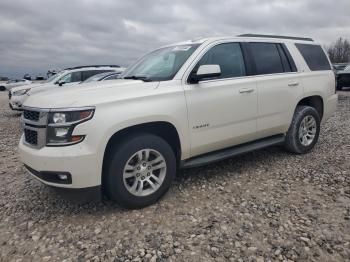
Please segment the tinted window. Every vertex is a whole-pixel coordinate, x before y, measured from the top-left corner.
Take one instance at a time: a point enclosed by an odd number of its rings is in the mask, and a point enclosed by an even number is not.
[[[327,70],[331,69],[328,59],[320,45],[302,44],[296,44],[296,46],[302,55],[306,62],[311,71]]]
[[[69,73],[64,76],[57,81],[61,81],[65,83],[78,82],[82,81],[81,80],[81,72],[72,72],[74,73]]]
[[[71,78],[71,82],[78,82],[82,81],[81,78],[81,72],[74,72],[70,75],[72,75]]]
[[[196,67],[197,68],[202,65],[219,65],[221,70],[221,76],[217,78],[227,78],[245,76],[246,74],[244,61],[241,49],[239,43],[227,43],[223,44],[220,44],[210,49],[201,59],[198,63]]]
[[[82,73],[82,80],[80,81],[83,81],[91,77],[91,76],[95,76],[94,75],[106,72],[110,72],[113,70],[87,70],[89,71],[84,71],[80,72]]]
[[[120,78],[120,74],[114,74],[116,75],[112,75],[105,78],[102,80],[112,80]]]
[[[284,70],[281,58],[279,53],[277,44],[269,43],[251,43],[250,45],[252,54],[255,61],[256,68],[257,74],[265,74],[282,73],[285,71]]]

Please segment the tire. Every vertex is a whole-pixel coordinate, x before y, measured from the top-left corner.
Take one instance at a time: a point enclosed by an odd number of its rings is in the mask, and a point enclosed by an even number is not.
[[[0,91],[6,91],[6,88],[4,86],[0,86]]]
[[[140,208],[153,204],[167,192],[176,174],[177,164],[174,152],[168,143],[163,139],[157,136],[150,134],[136,134],[125,138],[123,142],[110,151],[106,165],[104,176],[103,186],[109,198],[125,208],[133,209]],[[144,189],[139,192],[142,184]],[[165,168],[161,167],[165,162]],[[140,160],[140,153],[142,156],[142,160]],[[156,160],[162,159],[160,162]]]
[[[286,135],[285,142],[285,146],[288,151],[298,154],[303,154],[307,153],[312,150],[316,143],[317,143],[320,131],[320,117],[316,109],[312,107],[308,106],[297,106],[293,117],[292,122]],[[308,123],[316,128],[315,129],[308,126],[306,123]],[[312,119],[316,122],[313,124]],[[311,138],[313,133],[313,138]]]

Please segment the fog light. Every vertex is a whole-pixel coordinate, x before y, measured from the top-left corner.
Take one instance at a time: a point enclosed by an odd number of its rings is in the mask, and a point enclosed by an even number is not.
[[[55,133],[57,137],[64,137],[68,134],[69,128],[70,127],[63,127],[59,128],[55,128]]]

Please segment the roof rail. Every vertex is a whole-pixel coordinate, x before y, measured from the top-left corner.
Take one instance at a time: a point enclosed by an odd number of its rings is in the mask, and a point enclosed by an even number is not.
[[[83,68],[96,67],[113,67],[120,68],[120,66],[118,65],[87,65],[85,66],[79,66],[66,68],[63,70],[70,70]]]
[[[315,41],[311,38],[299,37],[288,36],[278,35],[273,35],[255,34],[240,34],[242,35],[238,35],[238,37],[262,37],[269,38],[286,39],[298,40],[309,41]]]

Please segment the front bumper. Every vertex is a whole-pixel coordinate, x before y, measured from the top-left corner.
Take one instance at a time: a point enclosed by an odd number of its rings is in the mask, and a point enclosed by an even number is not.
[[[338,102],[338,94],[335,94],[331,96],[325,101],[324,108],[324,113],[322,121],[323,122],[325,121],[332,116],[335,111],[336,111]]]
[[[69,146],[57,147],[44,147],[40,149],[32,148],[24,144],[24,136],[22,135],[19,144],[19,151],[22,162],[27,166],[30,174],[43,183],[51,186],[63,188],[84,188],[100,186],[102,169],[97,156],[96,152],[91,151],[84,143]],[[69,183],[60,180],[59,174],[64,175],[68,175],[70,179]]]

